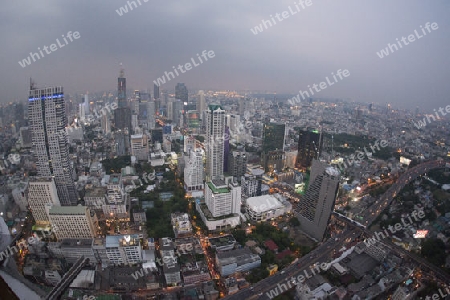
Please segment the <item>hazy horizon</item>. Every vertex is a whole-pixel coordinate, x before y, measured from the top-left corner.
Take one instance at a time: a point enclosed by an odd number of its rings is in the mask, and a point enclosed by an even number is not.
[[[161,90],[173,90],[177,82],[184,82],[189,89],[249,90],[294,95],[314,84],[319,84],[338,70],[349,70],[350,76],[317,93],[312,97],[349,99],[356,102],[391,103],[394,107],[411,108],[418,106],[424,113],[448,105],[450,88],[446,81],[450,74],[449,61],[446,54],[450,47],[449,21],[450,3],[440,0],[433,3],[403,0],[392,3],[385,0],[369,3],[350,0],[343,2],[311,0],[312,5],[297,11],[295,1],[260,1],[255,5],[238,1],[216,2],[201,0],[191,3],[136,0],[137,6],[121,16],[115,11],[126,5],[127,1],[112,0],[107,3],[92,3],[85,0],[65,3],[53,0],[42,3],[27,0],[19,3],[9,2],[2,4],[0,31],[3,43],[1,65],[3,70],[0,87],[3,103],[27,99],[30,76],[36,81],[38,87],[51,86],[63,86],[67,94],[116,90],[120,62],[124,66],[128,89],[152,89],[154,80],[173,70],[172,66],[189,63],[205,50],[213,50],[215,56],[162,85]],[[382,58],[376,54],[398,39],[413,34],[415,29],[423,36]],[[64,45],[23,67],[18,63],[45,46],[50,47],[58,39]],[[271,20],[271,14],[277,22],[255,35],[252,30],[264,20]],[[438,29],[422,34],[421,27],[428,22],[438,24]],[[63,41],[69,31],[79,32],[79,39]],[[275,18],[275,14],[288,11],[287,17],[280,22]]]

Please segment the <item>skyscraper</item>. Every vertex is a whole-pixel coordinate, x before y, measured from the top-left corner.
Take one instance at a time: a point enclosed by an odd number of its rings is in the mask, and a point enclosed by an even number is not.
[[[63,205],[76,205],[78,201],[78,194],[72,177],[73,171],[69,160],[66,128],[67,122],[67,117],[65,111],[65,105],[63,87],[50,87],[41,89],[37,89],[31,84],[29,96],[28,116],[32,135],[33,146],[37,160],[36,162],[38,175],[45,177],[54,177],[55,182],[60,203]]]
[[[155,99],[160,99],[160,93],[159,86],[155,84],[154,85],[154,99],[157,100]]]
[[[322,240],[332,212],[334,207],[339,185],[339,171],[332,167],[323,165],[322,163],[317,160],[313,160],[311,170],[309,186],[305,194],[300,201],[296,210],[297,218],[299,219],[302,229],[303,230],[312,237],[320,241]]]
[[[209,105],[208,109],[206,112],[206,141],[205,139],[206,147],[206,172],[207,180],[223,179],[224,157],[224,150],[225,142],[224,144],[225,122],[225,109],[224,111],[220,105]]]
[[[184,83],[177,83],[177,84],[175,88],[175,97],[176,99],[180,99],[182,103],[186,102],[187,104],[188,100],[188,90]]]
[[[261,165],[263,165],[266,172],[281,171],[283,167],[284,153],[283,151],[285,138],[285,124],[281,123],[276,123],[270,122],[263,125],[263,140],[261,161]]]
[[[126,92],[126,79],[124,76],[124,69],[122,68],[119,75],[118,82],[118,108],[114,111],[114,115],[115,127],[122,130],[128,129],[126,130],[131,131],[132,128],[131,123],[131,111],[127,103]]]
[[[203,119],[203,116],[204,112],[206,109],[206,104],[204,92],[205,91],[201,90],[198,93],[198,103],[196,108],[199,113],[200,119],[204,120]]]
[[[185,157],[184,180],[186,191],[200,190],[204,189],[203,188],[203,179],[204,173],[203,162],[203,158],[202,151],[199,149],[196,150],[190,150],[187,157],[186,155]]]
[[[263,152],[267,152],[277,150],[283,150],[284,145],[285,133],[285,124],[281,123],[274,123],[270,122],[265,124],[263,128]]]
[[[317,130],[313,130],[308,128],[307,130],[299,130],[298,152],[296,162],[296,167],[299,168],[305,169],[310,167],[313,159],[318,159],[318,157],[322,147],[322,139],[321,135]]]

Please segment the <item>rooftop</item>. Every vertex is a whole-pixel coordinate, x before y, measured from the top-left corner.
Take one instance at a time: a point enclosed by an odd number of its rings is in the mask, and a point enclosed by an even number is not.
[[[260,213],[274,209],[281,208],[283,208],[283,204],[275,197],[272,195],[261,195],[263,196],[250,197],[246,200],[247,204],[254,212],[259,213]]]
[[[86,213],[87,208],[88,207],[79,205],[77,206],[56,206],[54,205],[50,208],[49,213],[51,215],[85,215]]]
[[[213,181],[215,182],[209,182],[207,183],[208,187],[212,190],[213,193],[217,194],[224,193],[228,193],[230,192],[228,188],[218,188],[216,187],[216,183],[221,183],[217,181]]]

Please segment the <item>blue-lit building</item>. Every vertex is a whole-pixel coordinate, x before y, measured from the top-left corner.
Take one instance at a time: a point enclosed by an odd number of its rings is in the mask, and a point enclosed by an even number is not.
[[[32,141],[34,153],[37,159],[36,165],[38,175],[44,177],[54,177],[58,195],[61,205],[76,205],[79,199],[79,196],[72,176],[73,172],[69,157],[66,128],[67,124],[67,117],[65,111],[65,102],[64,98],[63,87],[50,87],[38,89],[32,84],[30,88],[28,110],[29,127],[32,135]]]

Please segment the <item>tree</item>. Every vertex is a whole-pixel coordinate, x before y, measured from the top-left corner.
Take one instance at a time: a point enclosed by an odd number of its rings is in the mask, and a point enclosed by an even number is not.
[[[289,224],[294,227],[300,226],[300,220],[299,222],[298,218],[294,217],[291,217],[289,221]]]
[[[445,245],[443,241],[439,239],[435,238],[431,238],[433,239],[428,239],[423,241],[421,246],[421,253],[423,257],[424,257],[433,264],[439,267],[443,266],[445,263],[446,256],[445,249]]]

